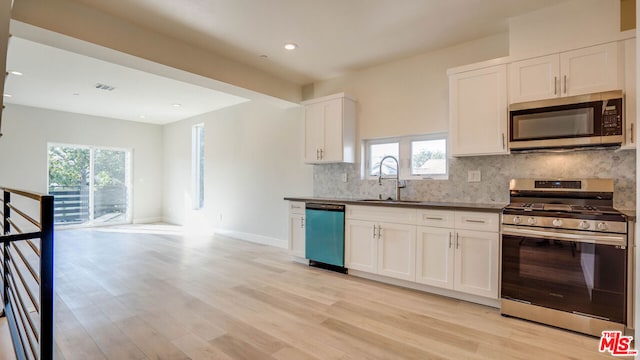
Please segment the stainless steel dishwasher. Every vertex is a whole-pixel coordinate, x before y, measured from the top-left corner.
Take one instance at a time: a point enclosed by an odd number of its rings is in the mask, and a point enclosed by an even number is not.
[[[326,268],[336,271],[347,272],[344,268],[344,218],[345,206],[337,204],[307,203],[305,214],[306,218],[305,243],[305,252],[306,258],[310,260],[310,265]]]

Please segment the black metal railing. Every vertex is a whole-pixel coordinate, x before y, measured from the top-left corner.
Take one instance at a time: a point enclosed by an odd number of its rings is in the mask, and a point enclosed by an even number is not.
[[[60,186],[54,185],[49,187],[48,193],[54,196],[54,223],[60,225],[79,224],[89,222],[91,215],[91,205],[93,212],[93,219],[99,221],[103,217],[108,218],[126,214],[127,206],[127,188],[122,185],[111,185],[96,187],[93,193],[94,200],[92,205],[90,199],[90,190],[89,186]]]
[[[2,287],[2,315],[7,317],[12,341],[17,359],[42,359],[47,360],[53,358],[53,334],[54,274],[54,261],[53,196],[5,188],[0,188],[3,193],[2,219],[3,233],[0,237],[0,280]]]

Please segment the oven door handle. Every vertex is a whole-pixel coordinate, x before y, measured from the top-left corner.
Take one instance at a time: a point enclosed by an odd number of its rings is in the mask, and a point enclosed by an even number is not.
[[[588,243],[595,243],[609,245],[613,245],[626,246],[626,235],[614,234],[600,234],[591,232],[569,233],[554,229],[537,230],[531,229],[526,229],[509,225],[503,225],[502,234],[516,236],[533,237],[554,240],[561,240]]]

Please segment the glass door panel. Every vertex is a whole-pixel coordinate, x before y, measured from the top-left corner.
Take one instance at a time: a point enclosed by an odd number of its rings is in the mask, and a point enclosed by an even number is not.
[[[56,224],[78,224],[90,221],[90,201],[89,197],[90,167],[90,149],[67,146],[49,146],[49,194],[54,195],[54,220]]]
[[[95,149],[93,159],[93,219],[95,223],[125,222],[127,218],[128,190],[127,182],[127,154],[125,151],[117,150]]]

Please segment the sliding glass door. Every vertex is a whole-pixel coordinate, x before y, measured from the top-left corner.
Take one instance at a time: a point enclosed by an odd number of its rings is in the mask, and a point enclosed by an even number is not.
[[[122,223],[130,222],[130,154],[129,150],[90,147],[75,145],[50,144],[48,150],[49,176],[49,194],[54,195],[54,215],[55,223],[59,225],[85,224],[86,225]]]

